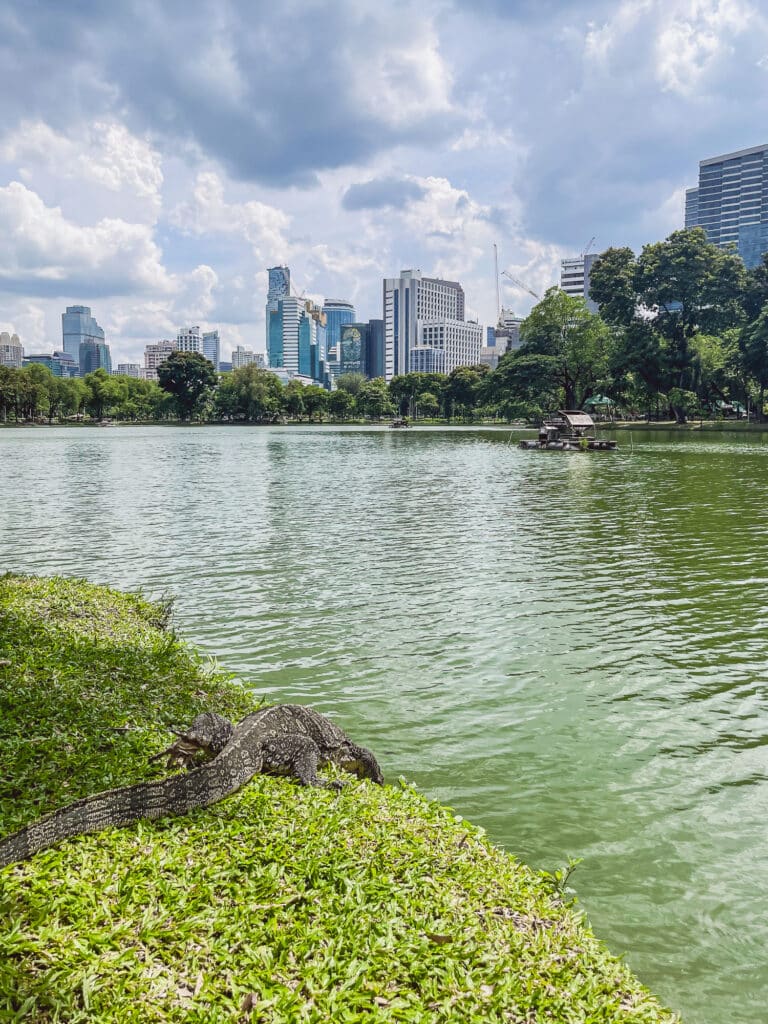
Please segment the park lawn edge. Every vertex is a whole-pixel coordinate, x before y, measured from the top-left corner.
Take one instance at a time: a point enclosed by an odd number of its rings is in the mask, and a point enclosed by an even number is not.
[[[483,831],[401,781],[383,788],[357,780],[340,792],[302,788],[284,779],[259,776],[237,794],[206,810],[69,840],[24,862],[0,869],[0,1020],[26,1022],[269,1022],[458,1021],[673,1024],[677,1020],[592,933],[555,878],[529,869],[489,842]],[[164,774],[146,758],[168,745],[168,723],[184,723],[208,708],[236,720],[259,705],[258,698],[230,680],[168,629],[169,606],[79,580],[10,575],[0,577],[0,834],[5,834],[48,811],[88,794]],[[353,737],[376,750],[375,735]]]

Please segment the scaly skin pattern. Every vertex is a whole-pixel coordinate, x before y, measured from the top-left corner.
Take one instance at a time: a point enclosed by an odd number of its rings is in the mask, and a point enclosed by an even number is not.
[[[235,725],[213,712],[197,716],[188,730],[167,750],[170,762],[191,765],[198,750],[213,758],[189,771],[160,780],[105,791],[76,801],[51,813],[0,840],[0,867],[28,858],[66,838],[170,815],[182,815],[196,808],[207,807],[232,794],[261,772],[293,775],[302,785],[340,789],[340,783],[321,780],[317,774],[318,767],[331,763],[383,785],[383,776],[373,753],[352,743],[339,727],[310,708],[297,705],[278,705],[258,710]]]

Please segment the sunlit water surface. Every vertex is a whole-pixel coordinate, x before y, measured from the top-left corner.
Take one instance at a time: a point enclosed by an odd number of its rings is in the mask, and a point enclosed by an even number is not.
[[[148,428],[7,430],[0,433],[0,569],[82,575],[99,582],[175,596],[178,626],[248,686],[272,699],[304,701],[334,715],[355,738],[375,749],[389,778],[403,775],[488,830],[492,839],[534,866],[553,869],[573,855],[584,859],[573,880],[595,930],[690,1024],[765,1021],[768,992],[767,775],[768,556],[766,550],[768,447],[760,436],[621,434],[618,454],[534,453],[517,450],[507,431],[278,428]]]

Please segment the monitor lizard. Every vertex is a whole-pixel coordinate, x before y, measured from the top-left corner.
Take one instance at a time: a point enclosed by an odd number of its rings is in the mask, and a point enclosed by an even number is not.
[[[343,784],[337,780],[319,779],[316,769],[330,762],[381,785],[384,777],[372,752],[353,743],[337,725],[309,707],[285,704],[261,708],[235,725],[218,714],[207,712],[197,716],[187,731],[177,733],[177,741],[150,760],[168,755],[168,765],[180,764],[190,770],[166,778],[104,791],[81,799],[48,814],[0,840],[0,867],[28,858],[66,838],[169,815],[182,815],[193,809],[207,807],[238,791],[257,773],[291,774],[303,785],[339,789]],[[199,763],[200,755],[209,759]]]

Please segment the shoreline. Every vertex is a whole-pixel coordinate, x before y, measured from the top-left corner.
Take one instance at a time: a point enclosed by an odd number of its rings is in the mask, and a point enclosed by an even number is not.
[[[571,900],[562,875],[533,871],[488,841],[483,831],[394,777],[395,766],[383,765],[389,786],[355,782],[340,793],[303,789],[281,778],[258,776],[240,792],[205,810],[74,838],[0,872],[0,908],[7,926],[0,936],[0,1006],[31,1020],[74,1019],[106,1021],[259,1020],[405,1019],[409,1020],[592,1019],[623,1024],[674,1024],[678,1021],[591,932]],[[4,834],[56,807],[94,792],[157,776],[146,758],[168,744],[167,722],[183,723],[204,709],[239,718],[261,703],[167,630],[168,607],[80,580],[8,575],[0,579],[0,698],[6,730],[0,752],[0,828]],[[374,721],[355,740],[376,750]]]

